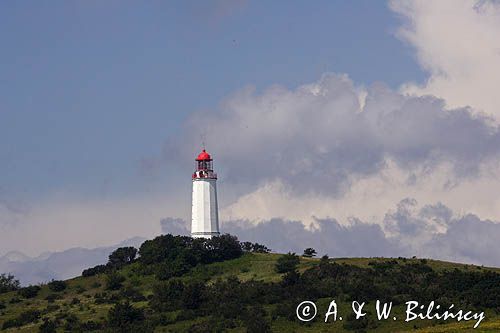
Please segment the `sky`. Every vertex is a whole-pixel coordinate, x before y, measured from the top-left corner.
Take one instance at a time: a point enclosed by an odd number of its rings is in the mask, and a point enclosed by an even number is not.
[[[166,228],[159,221],[170,218],[190,219],[190,180],[195,158],[203,143],[214,157],[219,179],[219,196],[222,227],[244,221],[246,231],[281,223],[304,235],[332,225],[347,228],[364,225],[357,234],[374,232],[388,240],[385,253],[414,253],[435,257],[446,252],[449,259],[500,265],[472,248],[487,236],[500,235],[500,163],[499,96],[500,72],[500,3],[493,1],[319,1],[312,3],[297,1],[213,1],[200,2],[67,1],[0,3],[0,254],[17,249],[31,255],[78,246],[92,247],[114,244],[133,236],[152,237]],[[474,232],[462,249],[458,235],[472,224]],[[394,242],[406,244],[411,249],[394,246]],[[294,229],[295,222],[305,228]]]

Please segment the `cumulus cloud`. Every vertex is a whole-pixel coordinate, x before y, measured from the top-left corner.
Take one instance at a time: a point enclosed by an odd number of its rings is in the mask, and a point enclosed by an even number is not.
[[[186,146],[197,146],[197,137],[192,133],[206,133],[207,144],[224,167],[226,180],[251,183],[278,178],[301,190],[326,191],[330,193],[343,193],[352,177],[367,175],[380,171],[385,165],[385,160],[388,156],[407,168],[414,168],[421,165],[433,167],[438,161],[452,161],[456,171],[463,174],[476,172],[478,164],[489,158],[498,156],[500,139],[499,128],[490,123],[490,119],[480,115],[475,115],[467,109],[457,109],[450,112],[444,111],[444,101],[431,97],[407,97],[380,85],[369,88],[364,106],[360,106],[358,90],[346,76],[329,74],[314,83],[301,86],[291,91],[281,87],[273,87],[259,94],[249,87],[233,95],[224,102],[219,110],[194,115],[186,126],[189,137],[182,139],[177,149],[187,152]]]
[[[285,253],[289,251],[300,253],[307,247],[313,247],[321,254],[327,254],[338,257],[353,256],[392,256],[403,253],[403,249],[393,240],[386,238],[380,226],[364,223],[355,219],[350,226],[342,226],[335,219],[318,220],[319,228],[307,229],[302,222],[288,221],[281,219],[273,219],[256,225],[246,221],[229,221],[223,224],[223,232],[237,235],[240,240],[256,242],[266,245],[276,252]],[[162,223],[162,229],[164,233],[169,233],[183,235],[189,234],[187,224],[178,220],[164,219]]]
[[[351,216],[360,216],[366,221],[379,223],[387,208],[407,196],[429,203],[442,200],[454,210],[465,209],[492,217],[497,217],[499,197],[494,188],[499,185],[495,175],[499,175],[500,129],[489,117],[472,112],[469,108],[446,110],[443,100],[435,97],[408,96],[392,90],[379,83],[366,89],[357,86],[345,75],[327,74],[316,82],[300,86],[292,90],[276,86],[259,93],[249,86],[227,98],[218,109],[194,114],[185,125],[185,135],[171,142],[166,150],[169,155],[175,156],[189,168],[194,154],[191,149],[199,144],[195,142],[201,133],[205,136],[207,146],[214,156],[223,193],[222,218],[262,220],[278,217],[302,221],[309,225],[317,218],[335,218],[342,224]],[[475,197],[471,199],[468,191],[480,189]]]
[[[500,3],[496,1],[470,0],[456,0],[430,1],[421,0],[417,1],[390,1],[390,8],[402,17],[404,23],[397,34],[415,48],[417,58],[423,69],[429,73],[429,79],[423,84],[407,84],[402,88],[405,92],[418,95],[429,94],[442,97],[451,108],[460,107],[468,105],[497,117],[500,116],[500,96],[497,92],[497,88],[500,84],[500,19]]]
[[[491,266],[500,266],[500,249],[497,243],[500,236],[500,223],[484,220],[472,214],[460,216],[441,203],[420,206],[414,198],[408,198],[399,202],[395,208],[386,212],[386,217],[382,225],[367,223],[352,217],[349,225],[342,225],[334,219],[318,219],[316,228],[306,228],[303,223],[281,219],[273,219],[256,224],[246,221],[227,221],[222,224],[222,231],[236,235],[242,240],[263,243],[276,252],[294,251],[300,253],[307,247],[314,247],[320,255],[325,254],[335,257],[385,257],[414,256]],[[185,221],[177,219],[163,219],[162,224],[163,233],[189,235],[189,226]]]
[[[449,227],[446,233],[436,235],[422,247],[422,255],[433,256],[458,262],[465,262],[500,267],[500,248],[498,245],[498,239],[500,239],[500,223],[486,220],[481,220],[476,216],[471,214],[454,221]]]
[[[461,231],[478,224],[477,242],[484,233],[498,236],[496,221],[500,221],[500,132],[498,121],[500,100],[495,88],[500,85],[499,4],[488,1],[473,2],[459,1],[416,1],[412,2],[391,2],[390,7],[402,16],[404,25],[399,32],[400,36],[414,46],[420,63],[429,73],[429,80],[424,85],[408,84],[399,91],[394,91],[380,83],[369,87],[358,86],[347,75],[327,74],[317,81],[289,89],[278,85],[259,91],[250,86],[236,92],[224,100],[217,109],[194,113],[185,124],[182,131],[168,141],[162,155],[142,159],[142,171],[151,175],[161,166],[161,172],[169,176],[169,193],[162,196],[111,200],[73,201],[66,199],[40,203],[28,211],[13,211],[11,207],[0,202],[1,251],[15,249],[17,239],[29,237],[34,240],[29,245],[31,251],[52,249],[56,229],[60,247],[80,245],[79,240],[88,237],[89,246],[102,245],[135,235],[149,236],[155,233],[160,216],[176,216],[189,220],[189,177],[201,135],[215,159],[216,170],[219,174],[219,195],[222,221],[246,220],[233,230],[240,233],[251,232],[261,237],[278,230],[291,239],[275,246],[283,250],[302,246],[323,236],[318,230],[328,230],[336,245],[323,245],[324,252],[354,254],[374,253],[399,255],[403,253],[418,254],[425,250],[434,251],[429,254],[474,261],[484,255],[484,262],[496,262],[481,246],[472,251],[449,239]],[[342,239],[369,244],[372,238],[381,244],[380,253],[371,248],[358,252]],[[485,240],[495,249],[491,252],[498,256],[498,247]],[[474,213],[465,219],[465,213]]]

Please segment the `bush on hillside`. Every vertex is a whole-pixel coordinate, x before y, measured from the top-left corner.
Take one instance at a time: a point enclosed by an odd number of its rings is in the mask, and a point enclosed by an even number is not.
[[[108,315],[108,322],[110,327],[118,330],[119,331],[126,331],[132,328],[135,324],[143,322],[145,318],[144,311],[131,305],[128,301],[123,303],[118,303],[109,310]]]
[[[0,274],[0,294],[12,291],[18,290],[20,287],[20,283],[13,275],[9,274]]]
[[[54,321],[47,319],[45,319],[43,323],[40,325],[38,333],[56,333],[57,325]]]
[[[106,282],[106,289],[109,290],[117,290],[121,289],[122,285],[122,283],[126,280],[123,276],[118,273],[114,271],[112,271],[106,275],[105,284]]]
[[[155,239],[144,242],[139,249],[140,256],[139,261],[142,266],[142,274],[155,273],[160,280],[167,280],[173,277],[178,277],[188,272],[194,267],[200,264],[205,264],[238,258],[244,253],[239,242],[236,237],[227,234],[209,239],[195,239],[184,236],[174,236],[169,234],[156,237]]]
[[[25,298],[33,298],[37,296],[41,288],[40,286],[32,285],[30,286],[19,289],[17,293],[22,297]]]
[[[66,282],[57,280],[52,280],[52,281],[48,283],[48,286],[51,291],[55,292],[59,292],[65,290],[67,286]]]
[[[96,276],[94,275],[105,273],[109,271],[109,266],[105,265],[98,265],[91,268],[86,269],[82,272],[82,276],[85,277]]]
[[[131,263],[134,261],[137,255],[137,249],[133,247],[121,247],[112,252],[109,256],[109,258],[108,265],[112,267],[117,267],[118,268]]]
[[[312,258],[312,257],[316,256],[317,253],[315,249],[313,248],[306,248],[303,253],[303,256],[308,258]]]
[[[31,323],[35,322],[39,320],[41,315],[40,311],[34,310],[29,310],[24,312],[23,312],[18,316],[12,319],[8,320],[4,322],[2,328],[3,330],[14,327],[20,327],[25,325]]]
[[[275,268],[276,272],[281,273],[287,273],[295,270],[300,262],[300,261],[299,257],[294,253],[290,253],[290,252],[284,255],[283,255],[277,260]]]
[[[253,243],[246,241],[248,242],[242,242],[241,245],[242,250],[246,252],[265,253],[269,253],[270,251],[270,249],[263,245],[258,243]]]

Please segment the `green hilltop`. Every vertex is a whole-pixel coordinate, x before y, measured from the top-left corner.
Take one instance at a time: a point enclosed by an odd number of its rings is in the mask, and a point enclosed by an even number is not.
[[[0,332],[236,332],[500,332],[500,269],[415,258],[317,258],[284,254],[269,253],[266,247],[258,244],[240,243],[233,237],[225,235],[213,240],[194,240],[188,237],[164,235],[143,244],[139,250],[140,257],[136,258],[136,250],[132,248],[121,248],[111,254],[109,263],[86,270],[82,276],[65,281],[53,281],[43,285],[18,288],[14,285],[11,291],[2,290],[0,282]],[[474,321],[465,322],[429,320],[415,320],[410,323],[404,323],[404,303],[410,300],[424,301],[435,300],[443,305],[454,303],[458,308],[484,310],[487,318],[474,330]],[[297,305],[304,300],[314,301],[318,308],[318,317],[306,323],[297,320],[295,312]],[[393,315],[400,319],[376,321],[374,306],[375,299],[394,302]],[[336,301],[345,320],[325,323],[324,315],[332,298]],[[352,300],[366,301],[367,319],[355,320],[349,316]]]

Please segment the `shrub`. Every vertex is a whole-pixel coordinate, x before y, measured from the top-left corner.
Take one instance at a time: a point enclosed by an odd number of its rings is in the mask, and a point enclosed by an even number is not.
[[[261,253],[269,253],[271,250],[264,245],[258,243],[254,243],[252,252]]]
[[[99,330],[103,328],[103,324],[92,321],[88,321],[80,324],[80,329],[85,332],[88,331],[95,331]]]
[[[30,323],[35,322],[40,318],[40,312],[36,310],[29,310],[20,314],[19,316],[12,319],[8,320],[3,323],[2,329],[6,329],[14,327],[20,327]]]
[[[66,282],[58,280],[52,280],[52,281],[48,283],[48,286],[51,291],[55,292],[59,292],[65,290],[67,286]]]
[[[118,273],[113,271],[114,272],[107,273],[105,283],[106,281],[106,289],[111,290],[118,290],[122,287],[122,283],[126,280],[123,276]]]
[[[294,271],[300,262],[300,260],[298,256],[294,253],[289,253],[282,256],[277,260],[275,268],[278,273],[286,273],[292,271]]]
[[[110,267],[109,267],[106,265],[98,265],[91,268],[86,269],[82,272],[82,276],[84,277],[95,276],[95,275],[105,273],[109,271]]]
[[[19,295],[24,298],[33,298],[37,296],[39,291],[41,290],[40,286],[32,285],[18,290],[18,295]]]
[[[347,330],[351,330],[357,332],[366,332],[371,331],[377,327],[378,325],[371,313],[367,311],[365,316],[364,316],[356,320],[356,316],[354,313],[350,313],[347,317],[343,324],[343,328]]]
[[[241,245],[241,249],[245,252],[265,253],[269,253],[271,251],[267,247],[261,244],[257,243],[253,243],[246,241],[248,242],[242,242]]]
[[[40,325],[39,329],[39,333],[56,333],[57,326],[55,322],[51,320],[47,320],[47,319]]]
[[[81,294],[85,292],[86,290],[86,288],[82,286],[81,287],[80,285],[76,287],[76,292],[77,294]]]
[[[137,302],[144,301],[147,299],[146,298],[140,291],[133,287],[129,286],[126,286],[120,293],[120,295],[125,298],[126,298],[132,302]]]
[[[60,309],[60,306],[56,304],[50,304],[52,305],[48,305],[46,309],[42,312],[45,314],[50,313],[56,311]]]
[[[59,294],[48,294],[50,295],[46,296],[45,300],[49,301],[47,302],[49,303],[53,303],[56,299],[60,299],[63,297]]]
[[[102,284],[98,282],[94,282],[91,286],[91,288],[96,289],[101,287],[102,285]]]
[[[20,303],[21,301],[22,300],[16,297],[12,297],[14,298],[10,299],[9,303],[12,304]]]
[[[247,328],[247,333],[266,333],[271,332],[271,328],[269,323],[265,317],[266,314],[262,306],[255,306],[248,309],[244,317],[245,319],[244,321]]]
[[[311,248],[306,248],[303,253],[303,256],[306,257],[310,258],[314,257],[317,253],[315,249]]]
[[[65,319],[66,321],[65,325],[64,326],[65,331],[74,332],[79,330],[80,326],[80,322],[77,316],[73,314],[68,314]]]
[[[144,321],[145,318],[143,310],[138,308],[133,307],[129,302],[123,303],[118,303],[108,311],[108,322],[110,327],[119,329],[123,330],[129,328],[133,324]]]
[[[206,288],[204,283],[200,282],[191,282],[184,285],[184,289],[182,294],[181,301],[184,308],[191,309],[197,309],[201,306],[203,298]]]
[[[155,285],[153,289],[153,295],[150,301],[150,306],[155,310],[160,312],[173,310],[178,308],[180,304],[181,299],[184,289],[184,283],[177,279],[170,279],[172,280]]]
[[[179,257],[177,259],[171,262],[165,262],[158,264],[156,269],[155,276],[160,280],[167,280],[173,277],[179,277],[186,273],[190,270],[192,266],[187,263],[183,258]]]
[[[20,287],[20,283],[13,275],[9,274],[8,275],[4,274],[0,274],[0,294],[12,291],[18,290]]]
[[[136,257],[137,253],[137,249],[133,247],[122,247],[117,249],[109,255],[109,258],[108,265],[112,267],[121,267],[132,262],[133,262]]]
[[[282,286],[285,287],[294,285],[298,283],[300,279],[300,275],[297,271],[293,270],[284,274],[283,279],[281,283]]]

